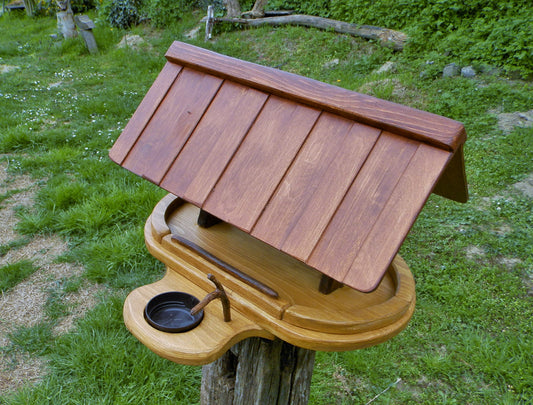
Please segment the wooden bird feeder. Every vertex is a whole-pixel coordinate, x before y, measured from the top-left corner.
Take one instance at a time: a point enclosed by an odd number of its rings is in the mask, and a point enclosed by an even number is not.
[[[276,338],[307,350],[344,351],[366,347],[385,341],[400,332],[410,320],[415,304],[414,279],[405,262],[396,254],[431,192],[462,202],[468,200],[462,146],[466,138],[462,123],[278,70],[232,58],[176,41],[165,54],[168,61],[109,153],[112,161],[171,192],[157,205],[145,225],[145,235],[148,251],[167,266],[166,276],[158,282],[135,289],[125,301],[124,316],[127,327],[145,345],[163,357],[182,364],[201,365],[214,361],[246,337]],[[143,314],[149,300],[161,293],[180,290],[201,299],[215,289],[206,275],[210,274],[222,285],[231,311],[231,321],[225,322],[221,304],[203,305],[204,318],[196,327],[184,333],[171,333],[152,328]]]

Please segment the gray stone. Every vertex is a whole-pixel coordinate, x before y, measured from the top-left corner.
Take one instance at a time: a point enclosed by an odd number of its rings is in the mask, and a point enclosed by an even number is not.
[[[88,30],[93,29],[95,28],[95,24],[88,16],[84,15],[78,15],[76,16],[75,17],[75,21],[78,28],[84,30]]]
[[[379,74],[386,73],[392,73],[396,72],[396,65],[394,62],[388,61],[375,71],[375,73]]]
[[[12,72],[12,71],[20,69],[20,67],[19,66],[7,65],[0,65],[0,74]]]
[[[476,73],[472,66],[466,66],[468,67],[463,67],[461,70],[461,76],[467,78],[472,78],[476,76]]]
[[[332,60],[327,62],[322,66],[326,69],[328,69],[333,67],[339,65],[340,62],[339,59],[334,59]]]
[[[451,64],[446,65],[443,70],[443,77],[454,77],[459,75],[460,74],[460,70],[459,66],[454,63],[449,63]]]
[[[125,35],[122,39],[117,46],[117,48],[124,48],[128,47],[137,50],[145,43],[144,39],[138,35],[135,35],[131,34],[129,35]]]

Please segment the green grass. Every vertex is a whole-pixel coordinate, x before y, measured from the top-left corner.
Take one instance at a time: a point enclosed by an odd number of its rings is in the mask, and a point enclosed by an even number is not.
[[[30,260],[22,260],[17,262],[10,264],[5,265],[0,267],[0,294],[5,292],[19,283],[36,271],[37,269]],[[2,250],[4,250],[4,246],[2,246]]]
[[[374,43],[342,35],[295,27],[220,32],[214,42],[188,41],[225,54],[304,75],[353,90],[360,91],[463,121],[469,138],[464,148],[471,200],[462,205],[432,195],[400,251],[415,275],[417,286],[417,308],[408,328],[395,338],[376,347],[345,353],[318,353],[313,381],[311,404],[364,404],[379,394],[374,403],[415,403],[528,404],[533,397],[533,299],[528,290],[533,283],[532,200],[512,186],[532,173],[533,128],[516,128],[507,134],[498,129],[496,112],[529,111],[533,105],[533,86],[530,82],[511,81],[499,76],[479,75],[474,79],[440,77],[446,54],[395,53]],[[20,242],[0,247],[3,255],[38,234],[56,233],[68,241],[69,251],[60,259],[83,264],[85,272],[81,279],[69,280],[63,288],[52,291],[45,309],[47,319],[36,326],[16,330],[11,336],[12,348],[48,360],[47,373],[42,382],[13,393],[0,393],[0,404],[79,403],[197,403],[199,399],[200,368],[177,365],[154,355],[126,331],[122,319],[122,304],[127,291],[162,277],[164,267],[146,252],[143,239],[143,224],[164,191],[110,162],[106,154],[164,64],[164,53],[174,39],[184,40],[182,33],[194,26],[192,15],[165,31],[139,26],[131,31],[144,37],[150,45],[141,52],[114,47],[125,33],[99,22],[95,32],[101,53],[89,56],[79,39],[61,41],[50,38],[57,24],[53,18],[30,19],[13,14],[0,16],[0,64],[19,66],[20,70],[0,75],[0,151],[9,161],[9,174],[27,173],[42,184],[32,208],[19,208],[17,231],[24,235]],[[82,279],[107,284],[110,293],[66,335],[55,337],[52,332],[54,324],[69,311],[61,304],[62,294],[82,288]],[[373,72],[387,61],[396,62],[396,72],[379,75]],[[11,288],[24,277],[9,282],[2,290]],[[339,64],[325,65],[336,58]]]

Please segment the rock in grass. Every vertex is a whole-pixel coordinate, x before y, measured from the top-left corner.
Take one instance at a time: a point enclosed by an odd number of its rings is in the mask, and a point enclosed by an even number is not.
[[[145,41],[143,38],[138,35],[125,35],[117,46],[118,48],[122,48],[129,47],[135,50],[138,50]]]
[[[7,65],[0,65],[0,74],[7,73],[11,72],[12,71],[20,69],[20,67],[19,66]]]
[[[396,72],[396,64],[393,62],[389,61],[385,63],[379,68],[374,72],[378,74],[387,73],[392,73]]]
[[[466,66],[468,67],[463,67],[461,70],[461,76],[467,78],[472,78],[476,76],[476,73],[472,66]]]
[[[449,63],[451,64],[446,65],[443,70],[443,77],[454,77],[459,75],[460,74],[460,70],[459,66],[454,63]]]
[[[329,69],[334,67],[338,65],[339,65],[340,62],[339,59],[334,59],[332,60],[327,62],[322,66],[326,69]]]

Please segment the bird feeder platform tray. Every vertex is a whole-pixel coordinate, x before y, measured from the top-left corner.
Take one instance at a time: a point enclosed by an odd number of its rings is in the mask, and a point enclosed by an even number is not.
[[[160,281],[135,289],[126,299],[124,307],[125,324],[134,336],[158,355],[180,364],[201,365],[214,361],[236,343],[249,337],[279,338],[293,345],[311,350],[330,351],[343,351],[364,348],[386,341],[404,329],[411,317],[415,306],[415,289],[413,276],[403,259],[397,255],[376,289],[366,293],[344,286],[327,295],[319,292],[318,287],[322,274],[311,267],[255,238],[224,221],[206,229],[196,224],[200,209],[170,194],[157,204],[145,225],[145,241],[151,254],[166,265],[166,274]],[[232,320],[224,323],[221,304],[217,301],[205,307],[204,319],[197,327],[184,333],[171,333],[159,331],[148,324],[143,315],[144,309],[149,300],[156,295],[168,291],[184,291],[200,299],[214,289],[206,277],[210,272],[223,284],[230,301]],[[182,237],[226,263],[243,272],[248,276],[278,293],[276,297],[244,282],[189,247],[177,242],[176,237]]]

